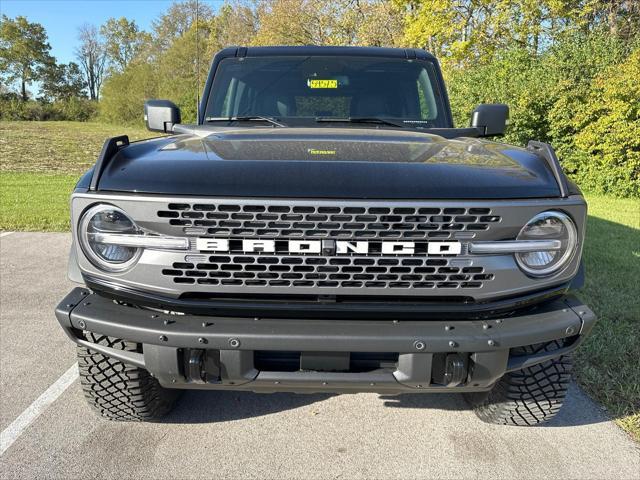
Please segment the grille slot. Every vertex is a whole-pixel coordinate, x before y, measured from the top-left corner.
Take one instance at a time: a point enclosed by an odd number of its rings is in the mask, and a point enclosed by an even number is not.
[[[392,258],[376,257],[348,257],[290,256],[242,254],[243,255],[209,255],[207,261],[195,264],[176,262],[168,269],[163,269],[161,274],[172,278],[175,283],[185,283],[205,285],[226,285],[260,287],[376,288],[405,289],[434,289],[481,288],[485,283],[494,279],[493,274],[484,273],[483,267],[461,267],[449,266],[449,259],[410,258],[396,257]]]
[[[352,239],[392,239],[399,240],[432,239],[445,240],[454,237],[457,232],[467,231],[471,232],[486,231],[494,224],[501,221],[501,217],[492,213],[490,208],[463,208],[371,207],[262,205],[223,203],[202,203],[186,204],[169,203],[164,209],[156,211],[157,217],[178,228],[204,227],[207,234],[220,237],[265,238],[303,238],[316,239],[329,238]]]

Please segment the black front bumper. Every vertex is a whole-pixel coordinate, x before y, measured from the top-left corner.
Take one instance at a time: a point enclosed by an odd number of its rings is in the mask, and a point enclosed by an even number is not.
[[[257,391],[291,391],[382,392],[386,393],[456,391],[487,391],[505,372],[529,366],[571,352],[591,329],[596,320],[594,314],[574,297],[566,297],[534,307],[523,313],[489,320],[347,320],[240,318],[215,316],[169,314],[122,305],[82,288],[76,288],[57,306],[56,316],[70,338],[78,344],[148,370],[166,387],[250,390]],[[293,371],[257,368],[256,358],[266,353],[294,352],[301,357],[300,369]],[[437,380],[434,371],[442,368],[442,359],[454,355],[464,363],[464,379],[454,386]],[[143,346],[135,353],[114,349],[86,341],[83,330],[136,342]],[[349,371],[349,356],[384,355],[394,354],[393,364],[367,371]],[[523,356],[513,354],[514,347],[550,342],[560,340],[562,347],[558,350]],[[335,358],[348,367],[332,372]],[[302,367],[324,363],[328,368],[311,369]],[[216,371],[215,375],[203,374],[209,368]]]

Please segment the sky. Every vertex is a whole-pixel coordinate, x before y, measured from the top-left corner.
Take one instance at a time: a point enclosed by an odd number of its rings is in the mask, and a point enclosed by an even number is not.
[[[136,22],[138,26],[144,30],[150,30],[152,21],[167,10],[174,0],[19,0],[0,0],[0,13],[12,18],[20,15],[26,17],[29,21],[42,24],[47,32],[52,53],[60,64],[75,61],[74,50],[77,44],[77,28],[85,23],[101,25],[110,17],[125,17]],[[215,12],[223,1],[213,0],[200,0],[201,3],[209,4]]]

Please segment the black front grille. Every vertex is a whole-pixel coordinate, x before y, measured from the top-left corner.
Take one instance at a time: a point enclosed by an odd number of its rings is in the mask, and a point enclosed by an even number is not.
[[[219,286],[335,288],[339,287],[362,288],[422,289],[482,288],[484,282],[493,280],[494,275],[485,273],[483,268],[471,266],[461,267],[451,263],[449,258],[350,257],[290,256],[244,254],[242,255],[214,255],[206,257],[207,261],[199,263],[175,262],[171,267],[162,270],[162,274],[171,277],[175,283]]]
[[[273,205],[218,203],[169,203],[164,210],[157,210],[157,216],[172,225],[186,229],[196,228],[201,229],[202,233],[219,237],[297,238],[366,239],[434,239],[445,240],[453,237],[456,232],[471,232],[486,231],[495,223],[501,220],[500,216],[492,215],[490,208],[383,207],[282,205]]]

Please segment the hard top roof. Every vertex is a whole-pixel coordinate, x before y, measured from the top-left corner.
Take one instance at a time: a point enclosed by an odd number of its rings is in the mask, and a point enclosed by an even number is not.
[[[299,56],[363,56],[380,57],[435,60],[434,56],[424,50],[418,49],[391,48],[381,47],[336,46],[325,46],[305,45],[303,46],[274,46],[246,47],[242,46],[226,48],[217,53],[223,57],[228,57],[232,56],[241,57],[278,56],[296,55]]]

